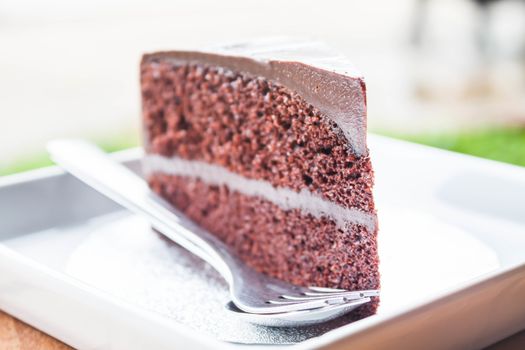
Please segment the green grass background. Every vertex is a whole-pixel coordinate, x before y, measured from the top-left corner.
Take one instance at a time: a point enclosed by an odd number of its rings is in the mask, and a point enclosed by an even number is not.
[[[418,134],[405,135],[401,134],[386,134],[390,136],[413,142],[457,152],[494,160],[522,166],[525,166],[525,126],[518,127],[497,127],[477,129],[457,132],[449,132]]]
[[[378,133],[388,136],[453,151],[518,165],[525,166],[525,125],[516,127],[488,127],[466,131],[433,133],[407,134],[384,132]],[[48,166],[53,164],[44,151],[39,154],[25,156],[9,164],[0,167],[0,176]],[[137,133],[128,132],[118,136],[105,139],[93,140],[108,152],[112,152],[138,146],[140,141]]]
[[[0,176],[7,175],[48,166],[53,165],[53,163],[45,151],[43,150],[42,152],[23,156],[10,163],[4,165],[0,164]],[[113,152],[129,148],[135,147],[139,145],[139,138],[138,133],[132,132],[126,132],[116,136],[104,138],[91,138],[92,141],[96,143],[107,152]]]

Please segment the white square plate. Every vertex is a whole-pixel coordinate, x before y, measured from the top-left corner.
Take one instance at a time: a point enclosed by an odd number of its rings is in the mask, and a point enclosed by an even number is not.
[[[123,211],[117,206],[55,168],[0,179],[0,308],[76,347],[114,349],[171,348],[175,346],[226,347],[242,347],[241,343],[298,343],[291,347],[305,349],[320,348],[473,348],[485,346],[525,328],[525,169],[371,135],[369,142],[376,178],[375,195],[379,214],[382,287],[382,302],[377,315],[343,326],[336,323],[307,330],[279,330],[256,327],[230,319],[220,306],[228,298],[224,285],[209,267],[150,232],[146,222]],[[132,167],[137,168],[140,149],[116,155]]]

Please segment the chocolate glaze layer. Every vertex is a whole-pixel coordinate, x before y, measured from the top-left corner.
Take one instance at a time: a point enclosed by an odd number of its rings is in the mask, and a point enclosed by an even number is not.
[[[219,47],[208,52],[192,51],[178,51],[160,52],[144,55],[142,64],[168,59],[179,64],[199,64],[217,66],[254,76],[259,76],[279,83],[302,96],[306,101],[317,108],[327,117],[334,121],[343,132],[356,156],[363,156],[367,154],[366,141],[366,91],[363,78],[359,76],[352,64],[346,60],[343,56],[336,54],[321,44],[305,42],[276,41],[255,42]]]

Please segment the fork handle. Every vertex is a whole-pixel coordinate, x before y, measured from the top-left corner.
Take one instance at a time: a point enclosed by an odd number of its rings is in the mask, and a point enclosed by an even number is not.
[[[154,228],[171,240],[177,243],[210,264],[230,283],[233,278],[231,266],[238,263],[237,259],[224,243],[208,232],[194,224],[182,215],[177,215],[166,202],[150,190],[146,182],[140,177],[119,163],[115,161],[99,148],[93,144],[82,140],[70,140],[65,139],[48,142],[47,148],[52,158],[57,164],[82,181],[126,208],[132,211],[147,217]]]

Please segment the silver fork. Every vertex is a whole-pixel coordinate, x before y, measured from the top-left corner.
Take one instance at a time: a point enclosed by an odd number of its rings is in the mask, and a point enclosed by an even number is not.
[[[354,302],[363,299],[363,304],[380,293],[376,290],[350,291],[338,289],[315,287],[300,287],[259,273],[245,265],[224,243],[174,210],[164,201],[150,190],[144,180],[120,164],[112,160],[109,156],[92,144],[81,140],[57,140],[48,143],[48,149],[54,161],[79,179],[125,207],[146,217],[159,232],[209,263],[221,274],[228,284],[231,297],[235,305],[244,312],[258,314],[274,314],[315,309],[334,305]]]

